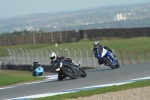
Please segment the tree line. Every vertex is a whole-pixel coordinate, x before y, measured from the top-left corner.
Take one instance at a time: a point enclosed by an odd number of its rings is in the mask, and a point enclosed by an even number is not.
[[[45,32],[41,30],[39,31],[32,31],[25,30],[21,31],[16,31],[9,33],[11,32],[7,32],[0,34],[0,37],[15,36],[22,35],[26,35],[33,34],[42,33],[40,32],[44,33]]]
[[[99,29],[114,28],[136,28],[145,27],[149,27],[150,25],[150,18],[146,18],[142,19],[134,20],[118,21],[108,22],[103,23],[99,23],[86,25],[70,26],[68,28],[64,27],[60,28],[59,30],[59,28],[55,30],[51,29],[52,28],[42,30],[38,31],[29,31],[25,30],[21,31],[15,31],[11,33],[9,32],[4,33],[0,34],[0,37],[10,36],[17,35],[15,36],[20,35],[26,35],[30,34],[43,33],[50,31],[53,31],[51,30],[56,31],[60,30],[62,31],[75,30],[77,31],[85,29]]]

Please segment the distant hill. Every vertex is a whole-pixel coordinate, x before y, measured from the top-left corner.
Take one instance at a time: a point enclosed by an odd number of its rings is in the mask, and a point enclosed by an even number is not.
[[[139,4],[135,5],[128,5],[120,6],[102,7],[94,9],[90,9],[78,11],[69,12],[55,13],[47,13],[35,14],[17,17],[12,18],[0,19],[0,33],[16,31],[28,30],[31,31],[37,31],[42,30],[47,32],[48,31],[55,31],[74,30],[86,29],[97,28],[121,28],[140,27],[149,27],[150,25],[150,4]],[[119,18],[118,19],[118,14],[121,17]]]

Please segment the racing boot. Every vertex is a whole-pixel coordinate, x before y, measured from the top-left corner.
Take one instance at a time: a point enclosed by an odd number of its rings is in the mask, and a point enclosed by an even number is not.
[[[74,63],[74,65],[79,68],[80,68],[80,64]]]
[[[77,67],[81,66],[79,65],[81,64],[78,64],[73,61],[71,62]]]
[[[114,58],[116,58],[116,56],[117,55],[113,54]]]
[[[80,65],[80,64],[75,63],[73,60],[72,62],[79,70],[83,70],[82,69]]]

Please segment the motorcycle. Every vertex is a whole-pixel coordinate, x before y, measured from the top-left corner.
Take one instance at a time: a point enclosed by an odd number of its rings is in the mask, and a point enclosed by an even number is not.
[[[121,67],[120,66],[120,65],[116,57],[114,59],[116,60],[116,64],[114,65],[113,66],[113,61],[111,59],[108,55],[108,53],[106,49],[102,48],[99,49],[102,49],[98,51],[98,56],[100,60],[105,64],[103,65],[106,65],[112,68],[113,69]],[[99,51],[103,50],[102,51],[102,52]]]
[[[72,79],[76,79],[78,77],[82,77],[82,78],[87,76],[87,74],[85,70],[79,65],[77,66],[70,62],[71,61],[66,60],[62,60],[60,63],[60,67],[56,68],[58,67],[54,66],[52,67],[54,68],[57,73],[58,71],[58,80],[60,81],[66,78],[67,77],[71,78]]]
[[[43,76],[44,74],[44,68],[40,65],[38,63],[38,66],[34,68],[33,67],[32,75],[35,76]]]

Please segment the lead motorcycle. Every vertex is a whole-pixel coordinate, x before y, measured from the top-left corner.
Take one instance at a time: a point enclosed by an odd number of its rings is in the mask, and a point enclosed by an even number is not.
[[[60,62],[60,66],[58,67],[57,67],[53,65],[52,65],[54,70],[59,73],[57,74],[62,76],[58,76],[58,80],[60,81],[66,78],[67,77],[71,78],[72,79],[76,79],[78,77],[82,77],[82,78],[87,76],[87,74],[85,70],[79,65],[77,66],[73,64],[73,63],[66,59],[64,59]]]
[[[114,65],[113,66],[113,61],[111,59],[108,55],[109,55],[107,51],[109,51],[103,48],[100,48],[98,52],[98,60],[99,58],[101,62],[102,61],[104,65],[106,65],[112,68],[113,69],[121,67],[120,66],[120,65],[116,57],[114,59],[116,60],[116,64]]]

